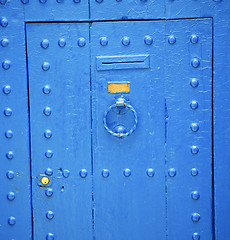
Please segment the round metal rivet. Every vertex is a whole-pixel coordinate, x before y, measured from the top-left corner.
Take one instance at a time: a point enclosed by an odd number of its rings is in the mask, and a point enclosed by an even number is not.
[[[192,238],[194,240],[200,240],[200,234],[198,233],[193,233]]]
[[[190,126],[190,127],[193,132],[197,132],[199,129],[199,125],[196,123],[192,123]]]
[[[151,36],[147,35],[146,37],[145,35],[144,41],[146,45],[151,45],[153,42],[153,38]]]
[[[199,82],[196,78],[192,78],[190,82],[190,85],[195,88],[198,87],[199,83]]]
[[[51,168],[47,168],[45,171],[45,174],[49,176],[52,176],[53,174],[53,170]]]
[[[155,173],[153,169],[151,168],[149,168],[149,170],[148,168],[146,172],[147,176],[152,177],[153,177]]]
[[[6,153],[6,158],[10,160],[13,159],[14,155],[13,151],[10,151]]]
[[[191,153],[193,154],[197,154],[199,152],[199,148],[196,146],[192,146],[191,149]]]
[[[58,41],[58,45],[61,47],[65,47],[66,45],[66,40],[63,38],[62,38]]]
[[[191,65],[195,68],[199,67],[200,63],[199,59],[197,58],[193,58],[191,62]]]
[[[54,234],[52,233],[48,233],[46,236],[46,240],[54,240],[55,238],[54,239]]]
[[[191,217],[191,218],[193,222],[198,222],[200,219],[200,214],[196,213],[193,213]]]
[[[22,3],[25,4],[29,3],[29,0],[21,0]]]
[[[7,178],[9,179],[13,179],[14,177],[14,172],[12,171],[8,171],[6,174]]]
[[[199,38],[197,35],[193,34],[190,38],[190,42],[194,44],[196,44],[198,42]]]
[[[196,109],[197,109],[199,105],[197,101],[196,102],[195,100],[191,102],[190,105],[191,109],[195,110]]]
[[[73,0],[74,3],[80,3],[82,1],[80,0]]]
[[[46,218],[50,220],[54,218],[54,212],[49,210],[46,214]]]
[[[7,194],[7,198],[9,201],[13,201],[15,198],[15,193],[14,192],[10,192]]]
[[[98,3],[102,3],[104,1],[102,0],[94,0]]]
[[[43,93],[46,94],[50,94],[51,90],[50,86],[49,85],[45,85],[43,88]]]
[[[101,175],[105,178],[109,177],[110,173],[108,169],[103,169],[101,174],[103,174]]]
[[[45,185],[49,184],[50,181],[48,177],[43,177],[41,178],[41,182],[44,186]]]
[[[200,195],[198,191],[193,191],[191,194],[191,198],[194,200],[198,200],[200,197]]]
[[[51,108],[50,107],[46,107],[43,111],[43,112],[46,116],[50,116],[52,111],[51,112]]]
[[[66,178],[68,178],[70,174],[70,171],[68,169],[64,169],[62,172],[62,175]]]
[[[1,41],[1,46],[3,47],[7,47],[9,44],[9,40],[7,38],[3,38]]]
[[[44,133],[45,138],[49,139],[50,138],[52,137],[52,131],[50,130],[46,130]]]
[[[10,93],[11,93],[11,87],[8,85],[7,85],[3,87],[3,93],[7,95]]]
[[[48,188],[45,192],[46,196],[51,197],[53,194],[53,190],[50,188]]]
[[[127,168],[127,169],[124,170],[123,173],[125,177],[129,177],[131,174],[131,170]]]
[[[10,60],[6,60],[2,62],[2,67],[6,70],[8,70],[9,69],[11,65],[11,61]]]
[[[193,176],[197,176],[199,173],[198,169],[194,168],[192,169],[191,170],[191,175]]]
[[[2,27],[6,27],[8,24],[8,20],[4,17],[2,18],[1,19],[0,24]]]
[[[176,43],[176,39],[175,36],[171,35],[168,37],[168,42],[169,44],[173,44]]]
[[[4,111],[4,115],[8,117],[12,115],[12,109],[10,108],[6,108]]]
[[[85,38],[79,38],[78,41],[78,46],[83,47],[86,45],[86,41]]]
[[[43,4],[47,2],[47,0],[39,0],[39,2]]]
[[[126,46],[130,45],[130,38],[125,36],[122,38],[122,43],[125,47]]]
[[[4,5],[6,4],[8,0],[0,0],[0,2],[3,6]]]
[[[9,139],[13,137],[13,132],[10,130],[9,130],[5,132],[5,137]]]
[[[172,177],[176,176],[176,172],[175,168],[172,168],[168,170],[168,174],[171,178]]]
[[[42,65],[42,69],[45,71],[48,71],[50,68],[50,64],[48,62],[44,62]]]
[[[100,39],[100,43],[102,46],[106,46],[108,43],[108,38],[106,37],[101,37]]]
[[[52,158],[53,157],[53,153],[52,150],[47,150],[45,154],[46,157],[48,158]]]
[[[15,225],[16,223],[16,218],[14,217],[10,217],[8,220],[8,224],[11,225]]]
[[[79,175],[83,178],[87,177],[87,170],[86,169],[82,169],[79,173]]]
[[[49,47],[49,40],[48,39],[44,39],[43,41],[42,39],[41,46],[41,47],[45,49]]]

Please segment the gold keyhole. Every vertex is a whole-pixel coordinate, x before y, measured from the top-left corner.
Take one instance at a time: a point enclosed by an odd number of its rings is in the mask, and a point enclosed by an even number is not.
[[[49,182],[49,178],[47,177],[42,177],[41,182],[43,185],[47,185]]]

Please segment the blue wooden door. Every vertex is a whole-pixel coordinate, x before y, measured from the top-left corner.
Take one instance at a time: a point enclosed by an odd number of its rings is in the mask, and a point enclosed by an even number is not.
[[[202,19],[159,21],[134,21],[75,23],[27,23],[28,62],[31,139],[31,154],[34,239],[131,240],[150,239],[159,240],[212,239],[212,19]]]

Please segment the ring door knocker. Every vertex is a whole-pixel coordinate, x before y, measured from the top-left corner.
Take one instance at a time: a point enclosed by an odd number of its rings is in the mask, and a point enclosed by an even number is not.
[[[128,136],[132,134],[135,130],[137,126],[138,121],[137,117],[137,113],[133,107],[129,104],[127,104],[125,99],[121,97],[116,100],[115,104],[111,105],[105,113],[104,119],[103,124],[104,122],[104,127],[107,131],[109,133],[113,136],[120,138],[123,138]],[[113,130],[108,127],[107,119],[108,113],[112,110],[116,109],[117,108],[121,108],[126,109],[124,108],[131,110],[134,116],[134,124],[132,128],[128,131],[126,131],[126,127],[125,129],[122,125],[118,125],[116,129],[117,130]],[[120,112],[121,111],[118,111],[118,115]]]

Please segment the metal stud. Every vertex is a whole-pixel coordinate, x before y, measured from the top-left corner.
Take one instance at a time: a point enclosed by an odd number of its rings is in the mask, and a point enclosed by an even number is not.
[[[197,154],[199,152],[199,148],[196,146],[192,146],[191,149],[191,153],[193,154]]]
[[[52,131],[47,129],[44,133],[45,138],[49,139],[50,138],[52,137]]]
[[[59,38],[58,45],[62,48],[66,46],[66,40],[64,38],[61,38],[60,40]]]
[[[49,85],[45,85],[43,88],[43,93],[46,94],[50,94],[51,90],[50,86]]]
[[[83,38],[79,38],[78,41],[78,46],[83,47],[86,45],[86,41],[85,38],[81,37]]]
[[[6,174],[7,178],[9,179],[13,179],[14,177],[14,172],[12,171],[8,171]]]
[[[199,82],[196,78],[192,78],[190,82],[190,85],[194,88],[198,87],[199,83]]]
[[[80,0],[73,0],[74,3],[80,3],[82,1]]]
[[[3,87],[3,93],[7,95],[10,93],[11,93],[11,87],[8,85],[7,85]]]
[[[45,174],[49,176],[52,176],[53,174],[53,170],[51,168],[47,168],[45,171]]]
[[[2,19],[1,17],[0,24],[2,27],[7,27],[8,23],[8,21],[4,16]]]
[[[3,47],[7,47],[9,44],[9,40],[7,38],[3,38],[1,41],[1,46]]]
[[[6,158],[10,160],[13,159],[14,155],[13,151],[10,151],[6,153]]]
[[[46,157],[48,158],[52,158],[53,157],[53,153],[52,150],[47,150],[45,154]]]
[[[200,214],[196,213],[193,213],[191,217],[191,218],[193,222],[198,222],[200,219]]]
[[[50,220],[54,218],[54,212],[49,210],[46,214],[46,218]]]
[[[198,169],[194,168],[192,168],[191,171],[191,175],[193,176],[197,176],[199,173]]]
[[[126,46],[130,45],[130,38],[126,36],[125,35],[122,39],[122,43],[125,47]]]
[[[199,130],[199,126],[198,123],[192,123],[190,126],[190,127],[193,132],[197,132]]]
[[[3,6],[4,5],[6,4],[8,0],[0,0],[0,2]]]
[[[15,193],[14,192],[10,192],[7,194],[7,198],[9,201],[13,201],[15,198]]]
[[[193,58],[191,62],[191,65],[195,68],[199,67],[200,64],[200,60],[197,58]]]
[[[83,178],[87,177],[87,173],[88,174],[86,169],[82,169],[81,171],[80,169],[79,175]]]
[[[49,40],[48,39],[44,39],[43,41],[42,39],[41,46],[42,48],[47,49],[49,46]]]
[[[131,174],[131,170],[127,168],[123,171],[123,173],[125,177],[129,177]]]
[[[11,61],[10,60],[6,60],[2,62],[2,65],[3,69],[8,70],[11,66]]]
[[[175,177],[176,175],[176,169],[174,168],[172,168],[168,170],[168,175],[171,177]]]
[[[152,177],[156,174],[155,173],[153,169],[151,168],[149,168],[149,170],[148,168],[146,172],[147,176]]]
[[[101,174],[103,174],[101,175],[105,178],[109,177],[110,173],[108,169],[103,169]]]
[[[153,38],[151,36],[147,35],[146,37],[145,35],[144,41],[146,45],[151,45],[153,42]]]
[[[51,108],[50,107],[46,107],[43,111],[43,112],[46,116],[50,116],[52,111],[51,112]]]
[[[29,0],[21,0],[22,3],[25,4],[29,3]]]
[[[12,109],[10,108],[6,108],[4,111],[4,115],[8,117],[12,115]]]
[[[192,238],[194,240],[200,240],[200,234],[198,233],[193,233]]]
[[[48,233],[46,236],[46,240],[54,240],[55,238],[54,239],[54,234],[52,233]]]
[[[168,43],[172,45],[175,43],[176,43],[176,37],[174,35],[170,35],[168,38]]]
[[[8,220],[8,224],[11,225],[15,225],[16,223],[16,218],[14,217],[10,217]]]
[[[11,130],[7,130],[5,133],[5,137],[9,139],[13,137],[13,132]]]
[[[70,174],[70,171],[68,169],[64,169],[62,172],[62,175],[66,178],[68,178]]]
[[[200,197],[200,195],[198,191],[193,191],[191,194],[191,198],[194,200],[198,200]]]
[[[102,0],[94,0],[98,3],[102,3],[104,1]]]
[[[48,188],[45,192],[46,196],[51,197],[53,194],[53,190],[50,188]]]
[[[39,2],[43,4],[47,2],[47,0],[39,0]]]
[[[196,109],[197,109],[199,105],[197,101],[193,100],[190,104],[191,109],[195,110]]]
[[[44,62],[42,65],[42,69],[45,71],[48,71],[50,68],[50,64],[48,62]]]
[[[196,44],[198,42],[199,38],[197,35],[193,34],[190,38],[190,42],[194,44]]]
[[[103,47],[104,46],[108,45],[108,38],[106,37],[101,37],[100,39],[100,43]]]

